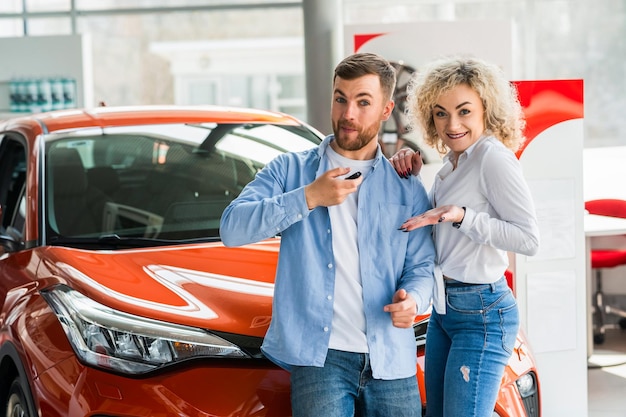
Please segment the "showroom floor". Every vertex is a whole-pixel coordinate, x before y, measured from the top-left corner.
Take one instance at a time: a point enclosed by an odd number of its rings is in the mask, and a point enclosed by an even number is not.
[[[588,382],[588,417],[626,417],[626,331],[619,329],[608,329],[604,344],[594,346],[594,352],[589,359]]]

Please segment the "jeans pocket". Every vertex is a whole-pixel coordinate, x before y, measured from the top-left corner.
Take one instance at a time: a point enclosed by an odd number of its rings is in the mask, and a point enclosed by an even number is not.
[[[468,314],[470,315],[483,314],[485,309],[485,304],[480,292],[474,289],[463,288],[459,289],[455,288],[456,289],[450,289],[446,291],[446,302],[449,309],[461,314]]]
[[[506,306],[498,309],[500,320],[500,326],[502,334],[502,348],[511,355],[516,341],[519,328],[519,312],[517,302],[511,294],[513,301],[511,305],[507,300]]]

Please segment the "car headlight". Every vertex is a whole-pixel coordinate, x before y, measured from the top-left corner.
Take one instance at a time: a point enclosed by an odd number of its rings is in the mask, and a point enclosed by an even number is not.
[[[191,358],[235,358],[250,357],[237,346],[217,336],[203,330],[133,315],[110,308],[94,301],[80,293],[65,286],[57,286],[41,292],[43,296],[57,316],[75,352],[82,361],[93,366],[130,374],[141,374]]]
[[[536,393],[536,385],[534,377],[532,373],[527,373],[516,380],[516,384],[521,397],[526,398]]]

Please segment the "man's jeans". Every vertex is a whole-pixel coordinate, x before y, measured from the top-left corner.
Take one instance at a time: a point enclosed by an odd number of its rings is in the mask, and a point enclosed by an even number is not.
[[[373,379],[368,354],[344,352],[330,349],[324,367],[291,367],[291,396],[293,417],[421,417],[421,404],[416,377],[396,380]]]
[[[440,315],[433,311],[427,330],[425,361],[426,417],[491,417],[493,412],[505,366],[510,358],[516,339],[519,326],[519,314],[516,301],[504,278],[493,284],[470,285],[453,283],[446,286],[446,315]]]

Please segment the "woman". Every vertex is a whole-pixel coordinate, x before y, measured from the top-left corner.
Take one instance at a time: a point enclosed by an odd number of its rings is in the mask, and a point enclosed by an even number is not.
[[[514,153],[522,143],[524,122],[516,91],[497,66],[475,58],[453,57],[436,61],[417,71],[408,88],[408,115],[412,125],[421,128],[425,141],[445,155],[444,164],[436,176],[430,194],[433,209],[407,220],[400,228],[408,232],[431,224],[437,252],[436,285],[433,303],[434,310],[428,327],[425,360],[425,383],[427,402],[426,417],[488,417],[492,415],[504,370],[512,352],[519,326],[519,315],[516,301],[504,277],[508,264],[507,251],[533,256],[538,250],[539,234],[533,202],[520,165]],[[405,177],[419,169],[420,156],[408,150],[401,150],[391,160],[398,173]]]

